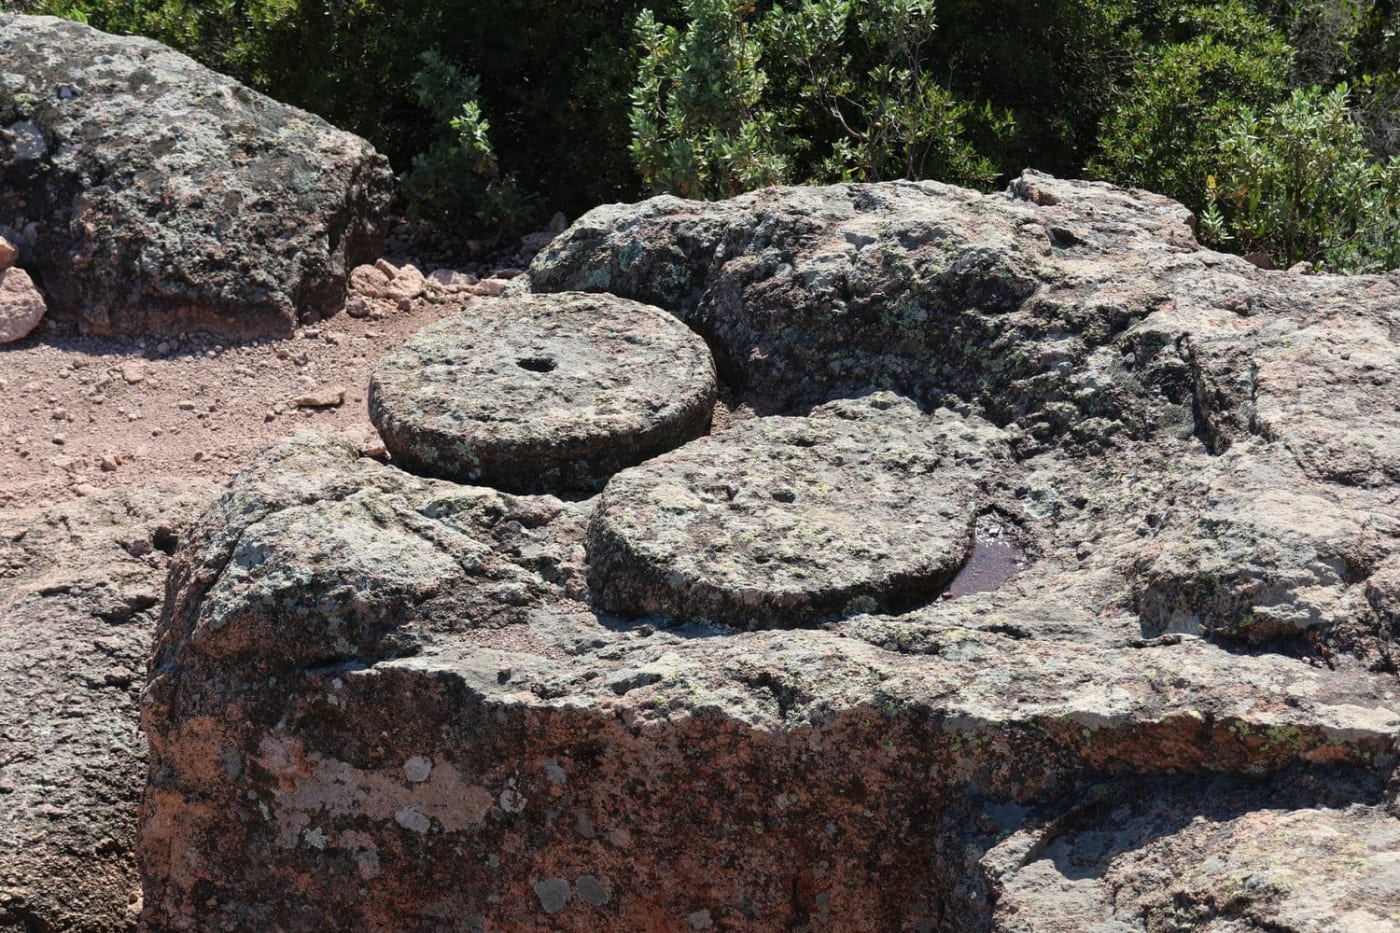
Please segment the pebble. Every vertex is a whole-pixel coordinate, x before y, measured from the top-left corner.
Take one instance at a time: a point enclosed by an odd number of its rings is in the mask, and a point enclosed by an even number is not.
[[[347,389],[336,385],[302,395],[293,400],[293,404],[299,408],[332,408],[340,406],[344,403]]]
[[[144,381],[146,377],[146,372],[144,364],[140,362],[130,362],[120,366],[120,373],[125,382],[132,385],[138,384]]]
[[[346,299],[345,312],[349,317],[359,319],[371,317],[374,312],[374,306],[370,300],[361,295],[353,294]]]

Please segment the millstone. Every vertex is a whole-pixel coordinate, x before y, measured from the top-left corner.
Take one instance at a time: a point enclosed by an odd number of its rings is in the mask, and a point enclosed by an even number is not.
[[[975,519],[973,487],[965,472],[942,464],[939,453],[913,424],[908,432],[896,425],[809,418],[763,418],[697,441],[612,478],[589,524],[589,585],[600,608],[625,615],[657,614],[748,627],[789,627],[807,625],[858,612],[901,610],[933,598],[954,577],[970,550]]]
[[[426,327],[376,367],[369,393],[370,416],[396,462],[412,472],[520,493],[595,492],[617,471],[684,443],[707,430],[717,392],[713,360],[703,341],[676,319],[656,308],[609,295],[562,294],[527,295],[476,305],[467,312]]]

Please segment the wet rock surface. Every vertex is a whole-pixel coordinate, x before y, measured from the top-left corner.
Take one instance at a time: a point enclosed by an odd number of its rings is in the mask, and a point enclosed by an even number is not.
[[[609,484],[593,514],[589,530],[589,587],[599,607],[629,616],[653,614],[742,628],[807,625],[864,612],[903,610],[932,599],[953,579],[970,551],[977,508],[975,476],[946,459],[915,408],[888,394],[874,398],[876,406],[909,409],[896,417],[851,419],[832,417],[754,419],[617,475]]]
[[[423,330],[378,365],[370,386],[370,416],[397,462],[413,472],[528,493],[597,492],[612,474],[702,434],[708,428],[716,394],[714,364],[702,340],[662,310],[609,296],[581,295],[520,296],[478,306]]]
[[[1000,197],[924,183],[771,190],[712,205],[666,199],[593,211],[543,250],[529,273],[533,289],[605,288],[664,308],[702,333],[716,355],[727,410],[715,434],[618,475],[598,498],[574,502],[419,477],[327,440],[304,437],[262,454],[176,552],[142,709],[152,759],[139,831],[145,921],[158,928],[564,929],[1313,930],[1393,927],[1396,745],[1400,727],[1394,650],[1400,521],[1393,457],[1400,280],[1275,274],[1196,246],[1180,205],[1149,195],[1027,173]],[[613,605],[593,535],[617,508],[643,517],[628,532],[639,548],[712,511],[713,503],[625,492],[636,476],[678,476],[676,490],[703,489],[727,456],[770,483],[788,478],[754,438],[792,424],[871,439],[836,469],[873,462],[909,435],[906,456],[910,524],[956,500],[965,556],[975,518],[1016,543],[1015,571],[995,583],[817,620],[775,607],[769,630],[629,594]],[[838,567],[911,559],[949,526],[930,523]],[[716,541],[713,560],[750,561],[784,541],[770,533]],[[960,498],[916,496],[923,482],[962,484]],[[703,565],[704,551],[669,544],[663,551]],[[687,587],[685,567],[651,589]]]
[[[34,275],[54,314],[77,320],[90,333],[176,333],[199,329],[237,337],[289,334],[296,323],[337,313],[345,301],[348,270],[379,255],[392,180],[386,161],[361,139],[335,129],[319,118],[273,101],[151,40],[107,35],[80,24],[44,17],[0,15],[0,232],[18,247],[26,269]]]

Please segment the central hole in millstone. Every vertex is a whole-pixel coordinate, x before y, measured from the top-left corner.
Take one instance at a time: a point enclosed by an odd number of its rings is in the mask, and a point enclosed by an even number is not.
[[[517,360],[517,365],[521,368],[534,372],[543,373],[551,372],[557,368],[557,362],[551,358],[545,357],[528,357]]]

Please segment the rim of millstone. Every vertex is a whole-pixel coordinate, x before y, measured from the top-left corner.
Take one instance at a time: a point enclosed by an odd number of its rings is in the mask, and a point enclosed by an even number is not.
[[[658,308],[607,294],[562,293],[518,296],[474,304],[464,312],[425,327],[376,367],[369,390],[370,417],[397,465],[415,473],[521,493],[594,493],[615,473],[682,444],[708,431],[717,391],[714,361],[704,341],[677,319]]]
[[[802,627],[864,612],[904,611],[936,598],[965,562],[972,547],[977,508],[974,480],[965,471],[944,463],[932,440],[917,431],[868,421],[777,417],[754,420],[689,444],[615,476],[606,487],[591,518],[587,537],[590,591],[598,608],[627,617],[657,615],[745,628]]]

